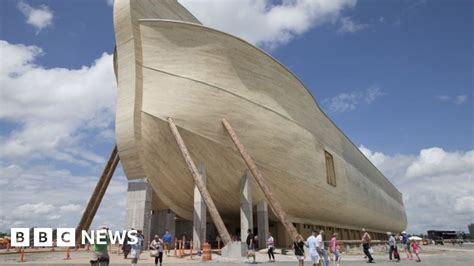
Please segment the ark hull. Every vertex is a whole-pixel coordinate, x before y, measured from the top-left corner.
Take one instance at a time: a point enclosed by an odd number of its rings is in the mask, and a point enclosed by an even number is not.
[[[148,11],[143,5],[147,2],[118,3],[114,7],[117,42],[117,74],[119,90],[117,117],[117,142],[122,163],[129,179],[147,177],[159,199],[183,218],[192,219],[194,184],[166,122],[168,116],[174,119],[194,160],[205,164],[209,190],[224,220],[238,219],[240,203],[240,179],[246,167],[221,124],[221,120],[224,116],[232,125],[267,180],[293,222],[316,224],[351,229],[367,228],[379,232],[403,230],[407,225],[401,194],[365,157],[319,108],[310,93],[294,75],[270,56],[244,41],[230,35],[202,26],[174,1],[163,1],[167,5],[155,6],[162,11]],[[337,186],[327,184],[325,151],[333,155]],[[253,202],[257,203],[265,198],[254,183],[253,188]],[[123,26],[128,18],[132,28]]]

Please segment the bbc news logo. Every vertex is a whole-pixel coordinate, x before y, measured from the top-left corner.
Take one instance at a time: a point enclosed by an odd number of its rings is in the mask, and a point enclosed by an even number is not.
[[[128,238],[128,243],[132,245],[138,243],[137,230],[121,231],[115,231],[103,229],[91,230],[90,233],[84,230],[81,231],[81,243],[84,245],[88,243],[105,244],[111,243],[112,244],[123,244],[125,239]],[[53,228],[33,228],[33,247],[53,247]],[[11,247],[31,247],[30,228],[11,228]],[[56,228],[56,247],[75,247],[76,232],[75,228]]]

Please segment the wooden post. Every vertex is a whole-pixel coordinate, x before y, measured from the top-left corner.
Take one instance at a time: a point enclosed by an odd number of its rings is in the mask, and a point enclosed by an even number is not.
[[[107,188],[114,173],[117,165],[119,161],[117,146],[115,145],[112,151],[108,161],[97,184],[95,189],[92,195],[77,227],[76,228],[76,248],[80,246],[81,236],[81,230],[88,230],[97,211]]]
[[[212,199],[210,194],[207,189],[197,168],[194,163],[174,122],[172,118],[168,118],[169,126],[188,167],[194,179],[195,184],[199,190],[206,205],[210,215],[216,227],[219,234],[225,245],[230,244],[231,240],[230,236],[218,211]]]
[[[279,220],[284,226],[286,230],[293,240],[296,241],[296,237],[298,233],[296,229],[290,221],[288,220],[286,212],[282,208],[280,203],[273,194],[271,189],[267,182],[257,167],[257,166],[253,160],[246,151],[244,147],[240,142],[235,132],[227,120],[223,117],[222,122],[224,126],[244,161],[254,177],[257,183],[261,189],[267,199],[268,203],[272,210]]]

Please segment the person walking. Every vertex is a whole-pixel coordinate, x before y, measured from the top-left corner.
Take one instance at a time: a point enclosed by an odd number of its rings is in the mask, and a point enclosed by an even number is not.
[[[296,237],[296,241],[294,242],[293,243],[294,253],[298,262],[298,266],[304,266],[305,253],[304,250],[305,244],[303,238],[299,233]]]
[[[251,230],[249,228],[247,232],[248,234],[246,239],[247,251],[247,259],[248,261],[251,256],[253,259],[253,263],[256,263],[255,244],[255,237]]]
[[[155,258],[155,266],[158,266],[158,261],[160,266],[162,265],[163,255],[163,240],[159,238],[159,235],[155,235],[154,238],[150,244],[150,255]]]
[[[398,253],[396,240],[393,234],[389,232],[387,232],[388,237],[389,253],[389,260],[392,261],[392,254],[397,261],[398,263],[400,260],[400,258]]]
[[[324,241],[324,231],[322,230],[320,230],[319,234],[316,238],[316,245],[317,251],[321,259],[322,257],[324,264],[324,266],[330,266],[329,264],[329,260],[328,256],[327,251],[325,248]]]
[[[164,235],[163,236],[164,248],[165,252],[168,257],[170,256],[170,250],[172,242],[172,236],[168,230],[166,230]]]
[[[405,252],[407,256],[407,260],[411,260],[413,259],[413,255],[412,255],[408,238],[408,235],[404,230],[401,234],[401,239],[403,247],[403,251]]]
[[[413,252],[416,256],[417,257],[416,262],[421,262],[421,260],[419,256],[419,253],[421,248],[415,240],[414,241],[413,239],[411,244]]]
[[[108,266],[109,261],[108,246],[110,243],[110,239],[108,233],[109,228],[106,226],[101,226],[99,230],[95,233],[97,233],[92,244],[92,249],[93,253],[92,256],[92,260],[90,261],[91,265],[100,265],[101,262],[106,262]],[[105,235],[105,239],[99,239],[99,234],[101,235]]]
[[[129,252],[130,254],[131,247],[129,243],[128,243],[130,240],[128,236],[126,235],[124,239],[124,241],[122,245],[122,248],[124,259],[127,259]],[[133,228],[130,230],[134,230]]]
[[[330,241],[330,250],[333,254],[333,256],[334,266],[339,266],[340,256],[340,250],[339,246],[337,242],[337,238],[338,234],[337,233],[333,233],[333,235]]]
[[[312,232],[312,235],[307,238],[308,252],[313,264],[313,266],[317,266],[319,263],[320,259],[320,255],[317,249],[317,240],[316,235],[317,237],[317,233],[314,229]]]
[[[144,241],[143,235],[142,235],[140,230],[137,230],[137,234],[136,232],[135,234],[137,238],[137,242],[131,245],[131,249],[130,253],[131,263],[132,266],[136,266],[138,263],[140,255],[143,249]]]
[[[369,250],[370,248],[371,238],[368,232],[363,228],[362,230],[363,234],[361,241],[361,246],[362,244],[364,254],[366,255],[368,259],[367,263],[374,263],[374,260]]]
[[[268,250],[267,252],[269,259],[270,262],[275,262],[274,247],[274,239],[271,233],[268,233],[268,237],[266,242]]]

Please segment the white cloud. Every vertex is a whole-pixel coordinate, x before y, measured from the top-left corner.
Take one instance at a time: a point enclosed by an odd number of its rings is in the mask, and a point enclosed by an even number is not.
[[[449,174],[457,174],[465,172],[468,169],[474,170],[474,151],[464,153],[456,152],[447,153],[442,148],[433,147],[435,148],[425,149],[420,151],[420,155],[418,157],[407,169],[406,176],[411,178],[423,176],[437,176]]]
[[[371,87],[368,89],[367,90],[364,98],[365,102],[370,103],[371,103],[379,97],[384,95],[385,93],[382,92],[379,87]]]
[[[467,95],[459,95],[454,98],[454,103],[458,105],[465,103],[467,101],[468,97]]]
[[[27,20],[26,22],[36,28],[36,35],[43,29],[52,25],[53,17],[53,11],[49,7],[45,5],[40,5],[37,9],[31,6],[23,1],[21,1],[17,4],[17,8],[23,13]]]
[[[34,64],[34,60],[43,53],[39,47],[33,46],[16,45],[0,40],[0,53],[2,57],[0,64],[0,86],[2,90],[0,96],[0,120],[13,122],[19,125],[7,135],[1,136],[0,155],[3,160],[20,161],[38,159],[50,159],[84,165],[92,163],[100,163],[104,161],[102,157],[83,148],[81,141],[91,135],[99,134],[94,131],[108,130],[112,127],[115,109],[116,88],[111,55],[104,54],[89,67],[85,66],[79,69],[52,68],[48,69]]]
[[[180,0],[179,2],[198,18],[204,25],[224,31],[240,37],[254,44],[270,48],[273,48],[286,43],[296,36],[300,35],[312,28],[325,23],[336,23],[343,10],[352,8],[356,5],[356,0],[335,0],[331,1],[323,0],[285,0],[279,5],[272,5],[270,0],[247,0],[233,1],[211,0],[204,1]]]
[[[441,101],[444,102],[448,102],[453,103],[457,105],[461,105],[465,103],[466,103],[469,98],[468,95],[462,94],[460,95],[455,96],[441,95],[437,95],[436,98]]]
[[[358,91],[347,93],[341,93],[330,99],[324,99],[323,104],[327,105],[330,112],[336,113],[340,113],[353,110],[360,104],[364,103],[369,104],[373,102],[381,96],[386,95],[379,89],[381,88],[373,86],[369,88],[364,92]]]
[[[451,100],[451,97],[444,95],[440,95],[436,96],[437,99],[441,101],[447,101]]]
[[[0,163],[0,180],[5,180],[0,187],[0,194],[8,203],[8,213],[5,204],[0,205],[0,232],[7,232],[12,227],[18,226],[31,227],[75,227],[79,221],[82,213],[96,185],[100,172],[99,168],[94,176],[86,175],[75,175],[68,170],[58,169],[50,165],[42,165],[36,164],[27,166],[13,165],[2,166]],[[125,203],[127,186],[127,180],[121,173],[119,165],[116,173],[112,179],[105,194],[92,226],[94,228],[101,224],[115,224],[117,229],[122,228],[125,215],[123,207]]]
[[[330,99],[329,107],[330,111],[338,113],[352,110],[356,108],[356,106],[359,102],[359,100],[360,96],[356,93],[342,93]]]
[[[464,196],[466,197],[459,198],[457,199],[454,207],[456,211],[461,212],[465,212],[474,213],[474,196]]]
[[[374,152],[363,146],[358,147],[396,186],[403,194],[404,202],[408,218],[408,231],[425,234],[427,229],[450,229],[466,231],[466,225],[474,220],[474,150],[463,152],[449,152],[437,147],[420,150],[419,154],[397,155],[387,155],[380,152]]]
[[[27,204],[21,205],[14,209],[13,215],[17,214],[21,215],[33,213],[34,214],[38,214],[42,215],[51,213],[54,210],[54,206],[50,204],[45,204],[44,202],[40,202],[36,204]]]
[[[354,21],[349,17],[343,17],[340,19],[340,23],[341,23],[339,30],[338,28],[338,32],[345,33],[354,33],[365,29],[369,27],[368,26],[367,24],[361,24]]]
[[[60,211],[65,212],[76,212],[81,211],[83,207],[81,205],[77,204],[68,204],[59,207]]]
[[[95,144],[113,143],[114,132],[113,125],[115,109],[116,88],[111,55],[105,53],[90,66],[84,66],[78,69],[56,68],[45,68],[34,63],[37,58],[45,54],[40,47],[12,44],[0,39],[0,123],[6,130],[0,136],[0,194],[9,204],[0,204],[0,232],[7,232],[9,228],[21,226],[28,227],[75,227],[100,175],[105,159]],[[118,230],[122,225],[127,184],[119,166],[118,171],[112,179],[93,223],[93,227],[103,224],[115,225]]]

